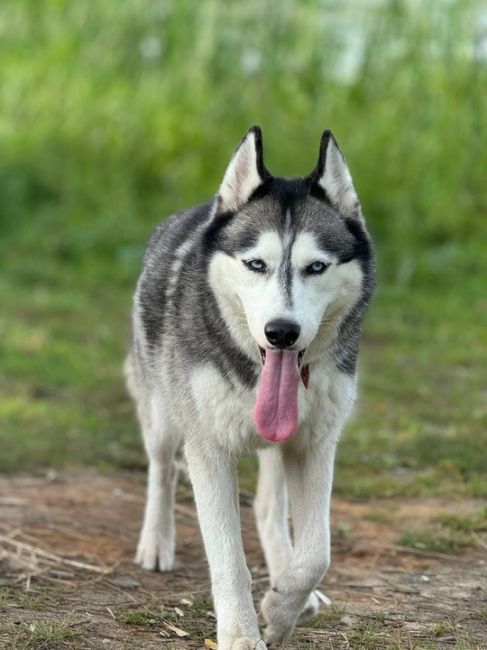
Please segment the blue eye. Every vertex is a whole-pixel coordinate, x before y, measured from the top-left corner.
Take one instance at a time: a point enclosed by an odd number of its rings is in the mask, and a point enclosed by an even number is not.
[[[244,260],[244,264],[251,270],[255,272],[263,273],[266,272],[267,268],[266,264],[261,260],[259,259],[253,259],[251,260]]]
[[[319,275],[323,273],[329,266],[329,264],[325,264],[324,262],[319,261],[315,261],[307,267],[306,266],[305,273],[307,275]]]

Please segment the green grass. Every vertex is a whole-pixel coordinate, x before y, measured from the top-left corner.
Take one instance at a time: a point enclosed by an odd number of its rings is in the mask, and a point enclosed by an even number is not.
[[[469,515],[462,516],[449,513],[440,514],[435,520],[444,527],[457,531],[465,533],[479,532],[483,532],[487,531],[487,506],[476,511]]]
[[[452,636],[456,636],[457,631],[456,629],[456,625],[450,621],[446,620],[440,622],[435,625],[432,631],[435,636],[440,637],[446,635]]]
[[[0,612],[4,611],[8,611],[8,607],[13,603],[20,608],[26,610],[41,610],[50,607],[55,607],[57,604],[56,598],[51,590],[45,588],[37,590],[8,587],[0,587]]]
[[[308,623],[305,625],[310,628],[316,628],[320,629],[332,624],[338,624],[345,615],[346,613],[346,606],[331,605],[322,610],[321,612]]]
[[[472,614],[472,618],[475,618],[482,621],[486,621],[487,623],[487,607],[483,607],[483,608],[479,610],[479,611]]]
[[[192,598],[192,605],[184,608],[185,618],[179,621],[181,625],[189,634],[191,639],[199,641],[202,645],[207,638],[212,639],[216,639],[216,619],[207,613],[214,611],[212,599],[210,597],[202,595],[197,595]]]
[[[472,546],[485,546],[485,542],[487,527],[487,508],[481,508],[468,515],[462,516],[449,513],[443,513],[437,516],[421,529],[407,532],[401,535],[399,541],[400,545],[412,547],[416,549],[448,554],[459,553]]]
[[[36,621],[25,625],[17,626],[13,624],[6,624],[3,630],[0,629],[0,634],[4,633],[9,635],[9,648],[12,650],[51,650],[58,649],[75,650],[80,647],[79,642],[81,639],[81,632],[73,626],[69,626],[62,623],[48,623],[41,621]]]
[[[125,623],[129,625],[145,626],[147,625],[152,626],[156,625],[160,625],[164,618],[161,614],[138,610],[134,610],[127,613],[125,619]]]
[[[117,611],[117,617],[127,625],[143,627],[161,627],[166,620],[185,630],[192,641],[204,642],[205,638],[212,638],[216,637],[215,618],[208,616],[208,612],[213,611],[213,605],[210,597],[198,595],[191,598],[192,604],[184,607],[184,617],[179,617],[172,606],[166,606],[156,595],[152,596],[144,609],[128,609],[124,608]]]
[[[387,641],[384,637],[384,634],[378,626],[370,623],[346,636],[350,648],[355,650],[380,650],[385,647]]]
[[[470,545],[470,541],[459,535],[447,534],[438,535],[435,531],[428,530],[403,533],[399,539],[399,544],[402,546],[411,547],[423,551],[444,554],[456,554],[460,552]]]
[[[359,3],[255,2],[251,11],[236,2],[182,0],[168,6],[140,1],[90,3],[49,0],[38,2],[6,0],[0,8],[0,148],[0,471],[35,471],[71,465],[136,468],[145,464],[136,424],[120,375],[128,339],[130,302],[146,237],[160,218],[178,208],[208,199],[216,190],[232,150],[250,123],[263,125],[267,165],[276,174],[305,174],[314,166],[321,130],[332,128],[346,154],[378,248],[379,289],[365,326],[359,406],[340,443],[335,491],[355,499],[379,496],[442,494],[487,497],[485,455],[487,342],[485,284],[487,275],[486,166],[485,64],[470,56],[479,2],[458,0],[436,10],[434,3],[385,2],[372,8]],[[363,53],[352,76],[339,68],[350,46],[343,24],[363,35]],[[254,462],[248,462],[244,482],[251,485]]]

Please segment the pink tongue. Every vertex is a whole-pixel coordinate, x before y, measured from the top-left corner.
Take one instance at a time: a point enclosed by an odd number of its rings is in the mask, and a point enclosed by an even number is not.
[[[266,350],[265,363],[261,374],[256,403],[254,409],[254,419],[257,429],[261,435],[269,441],[278,442],[285,441],[296,432],[298,421],[297,395],[300,376],[298,368],[298,352],[288,351]]]

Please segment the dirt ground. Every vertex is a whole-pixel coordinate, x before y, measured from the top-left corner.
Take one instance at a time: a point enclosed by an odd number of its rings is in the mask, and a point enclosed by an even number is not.
[[[137,474],[106,475],[82,473],[54,475],[43,478],[21,476],[0,480],[0,647],[14,650],[28,648],[130,649],[137,648],[215,648],[215,621],[209,594],[208,573],[189,486],[180,487],[177,510],[178,538],[176,571],[168,574],[146,573],[132,563],[143,508],[144,494],[143,478]],[[484,545],[465,549],[461,555],[451,555],[399,546],[401,532],[418,529],[440,511],[467,513],[480,504],[470,501],[398,500],[352,503],[335,498],[333,504],[333,543],[332,566],[321,588],[333,601],[312,623],[298,628],[287,648],[378,648],[487,648],[487,552]],[[242,524],[249,568],[253,573],[256,603],[267,588],[267,577],[255,529],[249,495],[242,494]]]

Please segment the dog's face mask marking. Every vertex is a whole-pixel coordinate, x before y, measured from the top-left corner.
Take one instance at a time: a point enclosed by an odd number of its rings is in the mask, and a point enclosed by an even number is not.
[[[355,259],[342,264],[338,256],[320,247],[315,234],[306,231],[297,233],[293,240],[286,242],[286,238],[275,232],[268,231],[259,236],[257,245],[238,254],[233,258],[241,262],[241,267],[232,263],[227,267],[228,273],[227,279],[241,302],[250,331],[258,346],[264,349],[276,348],[302,351],[308,348],[318,333],[321,324],[326,322],[329,309],[333,318],[338,312],[348,308],[359,298],[362,278],[362,271]],[[278,328],[268,327],[275,321],[282,321],[280,336]]]
[[[332,329],[336,329],[361,298],[368,242],[359,205],[348,168],[331,134],[325,133],[322,140],[318,165],[310,177],[288,180],[272,177],[263,165],[260,132],[251,129],[234,154],[220,189],[218,209],[213,218],[216,225],[218,251],[213,257],[210,270],[210,281],[233,334],[253,357],[259,352],[263,363],[254,415],[258,431],[269,440],[282,441],[294,434],[298,425],[297,397],[300,378],[306,387],[310,379],[308,362],[313,359],[313,352],[322,350],[323,340]]]

